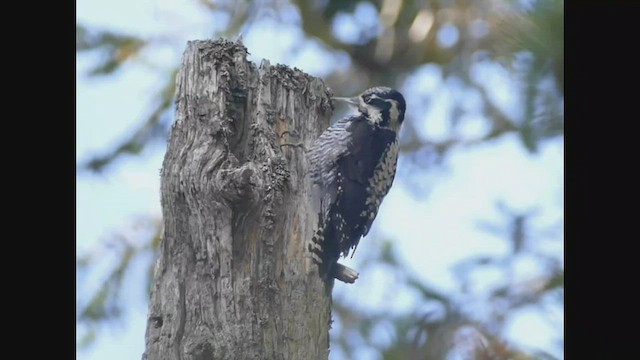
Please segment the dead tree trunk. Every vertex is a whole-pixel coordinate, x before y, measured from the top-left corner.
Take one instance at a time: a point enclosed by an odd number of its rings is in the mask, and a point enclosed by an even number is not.
[[[147,325],[145,360],[224,359],[327,359],[331,299],[305,250],[305,244],[310,239],[318,216],[312,209],[305,151],[328,125],[332,110],[328,91],[321,80],[281,65],[271,66],[266,60],[258,67],[246,59],[247,51],[243,44],[221,41],[193,41],[188,44],[177,79],[176,114],[161,174],[161,194],[164,228],[159,257],[156,264]]]

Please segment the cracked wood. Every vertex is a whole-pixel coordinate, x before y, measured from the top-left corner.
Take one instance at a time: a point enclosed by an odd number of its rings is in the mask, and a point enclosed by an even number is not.
[[[218,41],[189,41],[176,82],[176,112],[161,173],[161,197],[164,229],[152,287],[143,359],[153,360],[256,359],[328,359],[331,294],[327,292],[315,266],[307,258],[305,248],[317,216],[312,215],[311,192],[305,151],[328,125],[332,110],[328,91],[321,80],[297,70],[263,61],[259,67],[247,60],[247,50],[241,42]]]

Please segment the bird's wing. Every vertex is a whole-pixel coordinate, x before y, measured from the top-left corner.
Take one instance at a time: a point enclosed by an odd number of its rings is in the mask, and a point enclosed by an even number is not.
[[[348,117],[337,121],[321,134],[319,138],[315,141],[310,150],[308,156],[310,164],[310,173],[312,181],[323,189],[326,190],[335,184],[336,178],[338,160],[348,153],[350,144],[349,131],[348,129],[352,122],[353,117]]]

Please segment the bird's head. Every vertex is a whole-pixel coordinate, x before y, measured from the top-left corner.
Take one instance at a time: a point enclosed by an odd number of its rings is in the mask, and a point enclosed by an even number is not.
[[[405,100],[401,93],[393,89],[386,87],[375,87],[367,90],[357,96],[352,98],[334,97],[334,100],[344,101],[355,107],[371,122],[375,125],[392,129],[398,134],[405,115],[406,104]]]

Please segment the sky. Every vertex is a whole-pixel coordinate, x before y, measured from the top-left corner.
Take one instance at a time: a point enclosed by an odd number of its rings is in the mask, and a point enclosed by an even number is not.
[[[397,181],[383,203],[371,233],[380,237],[392,237],[396,242],[400,257],[426,282],[443,291],[456,290],[456,281],[452,269],[456,262],[472,255],[487,254],[504,254],[509,251],[508,244],[497,236],[483,232],[470,225],[482,220],[498,222],[502,219],[494,204],[496,199],[508,199],[509,207],[521,210],[536,208],[543,210],[534,218],[533,226],[543,228],[563,217],[563,141],[559,139],[545,143],[534,157],[525,151],[516,136],[504,136],[497,141],[452,152],[443,167],[424,176],[410,171],[401,157]],[[140,216],[160,213],[159,192],[159,172],[164,154],[164,143],[152,147],[139,156],[124,158],[108,172],[101,175],[79,174],[77,180],[77,254],[84,253]],[[112,77],[96,79],[83,76],[96,54],[80,55],[77,60],[77,133],[76,144],[78,161],[109,147],[134,127],[149,109],[148,96],[163,80],[157,73],[142,65],[133,65]],[[165,33],[168,28],[175,30],[166,45],[153,49],[155,67],[169,67],[179,60],[187,40],[207,38],[207,18],[191,1],[169,0],[114,0],[107,2],[95,0],[77,1],[77,20],[82,24],[152,36]],[[245,44],[250,50],[250,60],[258,62],[263,58],[297,67],[315,76],[323,76],[329,72],[328,64],[314,60],[326,56],[318,43],[306,42],[294,58],[285,58],[286,50],[297,46],[304,35],[294,27],[286,28],[267,21],[260,30],[243,36]],[[147,309],[142,290],[132,287],[126,290],[135,294],[125,321],[108,327],[89,350],[76,352],[80,360],[139,359],[143,351]],[[424,114],[418,114],[419,109],[407,109],[417,118],[425,121],[420,130],[434,139],[447,133],[448,125],[442,121],[447,98],[453,96],[439,81],[438,70],[426,65],[408,85],[433,94],[435,106]],[[555,309],[558,319],[555,328],[542,320],[533,310],[523,310],[514,322],[508,325],[510,338],[526,346],[548,346],[553,337],[563,333],[562,309]],[[393,276],[380,271],[362,273],[357,285],[368,290],[365,294],[352,285],[337,284],[334,292],[340,296],[346,293],[363,307],[373,309],[388,305]],[[508,80],[500,76],[500,69],[483,69],[482,76],[492,76],[496,85],[492,95],[507,111],[517,111],[518,105],[510,95]],[[392,305],[392,312],[407,309],[419,301],[415,295],[400,292]],[[514,274],[525,278],[536,271],[536,262],[523,258],[517,262]],[[547,251],[563,256],[563,240],[557,237],[543,241]],[[482,131],[481,121],[471,121],[461,134],[471,135]],[[99,274],[78,288],[78,294],[89,292],[99,278]],[[417,182],[429,191],[417,197],[412,189]],[[339,57],[331,66],[346,66],[349,60]],[[277,49],[264,39],[276,37],[280,40]],[[488,284],[493,280],[490,274],[479,280],[478,284]],[[372,353],[360,353],[361,359],[376,359]],[[344,262],[357,267],[357,256]],[[365,238],[357,252],[367,252]],[[340,359],[340,353],[332,352],[331,359]]]

